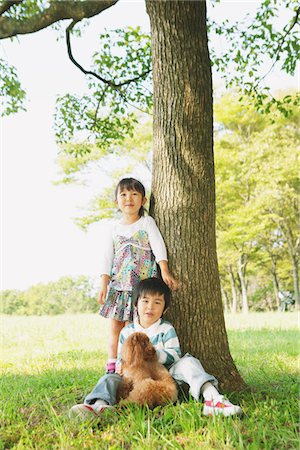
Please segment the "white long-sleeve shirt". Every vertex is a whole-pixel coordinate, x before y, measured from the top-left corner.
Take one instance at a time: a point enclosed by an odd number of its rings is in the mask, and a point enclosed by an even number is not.
[[[155,260],[157,263],[163,260],[167,260],[167,254],[164,242],[160,232],[153,218],[149,216],[142,216],[140,219],[132,224],[122,224],[118,221],[112,221],[107,228],[102,256],[100,263],[100,275],[105,274],[112,276],[112,269],[115,259],[122,258],[122,252],[129,246],[136,249],[144,250],[145,252],[150,251],[154,254]]]

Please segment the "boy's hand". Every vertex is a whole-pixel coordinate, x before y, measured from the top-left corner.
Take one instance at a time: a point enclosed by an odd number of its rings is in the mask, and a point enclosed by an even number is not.
[[[101,275],[101,279],[100,290],[98,296],[98,302],[102,305],[105,301],[107,293],[107,289],[109,280],[109,276],[105,274],[106,275]]]

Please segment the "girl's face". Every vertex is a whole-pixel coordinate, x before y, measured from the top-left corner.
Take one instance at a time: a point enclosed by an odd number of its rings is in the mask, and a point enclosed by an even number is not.
[[[116,200],[118,207],[123,214],[123,215],[128,216],[135,217],[139,217],[139,213],[140,209],[146,202],[146,198],[142,196],[140,192],[133,190],[123,189],[121,192],[119,188]]]

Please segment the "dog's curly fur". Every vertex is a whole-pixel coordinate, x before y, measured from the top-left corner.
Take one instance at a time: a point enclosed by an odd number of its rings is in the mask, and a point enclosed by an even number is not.
[[[123,382],[118,392],[118,400],[122,400],[122,403],[129,402],[147,405],[151,408],[173,402],[177,400],[177,391],[176,384],[166,368],[158,361],[156,351],[146,334],[139,332],[135,332],[127,338],[122,347],[121,355],[122,359],[122,366],[121,373]]]

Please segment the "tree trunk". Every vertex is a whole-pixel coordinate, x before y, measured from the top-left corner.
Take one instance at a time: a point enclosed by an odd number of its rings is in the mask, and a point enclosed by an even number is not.
[[[299,279],[298,264],[300,237],[295,238],[291,226],[289,226],[288,222],[283,216],[279,222],[279,226],[284,235],[286,239],[287,244],[289,253],[291,258],[293,275],[294,295],[295,300],[296,304],[296,307],[299,311],[300,307],[300,298]]]
[[[237,310],[237,302],[238,296],[236,288],[236,283],[234,275],[232,270],[232,266],[229,266],[229,272],[231,284],[232,298],[231,312],[232,314],[236,314]]]
[[[240,281],[241,285],[242,299],[242,313],[247,314],[248,314],[249,310],[247,293],[247,289],[245,277],[245,271],[247,263],[245,254],[241,254],[238,260],[238,274]]]
[[[280,307],[280,302],[278,294],[279,292],[279,286],[277,274],[277,264],[275,256],[272,256],[271,254],[271,258],[272,266],[271,271],[273,282],[273,287],[276,305],[276,306],[279,311]]]
[[[299,311],[300,307],[300,300],[299,283],[299,279],[297,251],[299,243],[298,239],[297,241],[294,240],[292,234],[288,228],[288,232],[286,232],[286,237],[288,249],[291,259],[293,276],[294,298],[296,303],[296,307]]]
[[[226,291],[222,285],[222,282],[221,284],[221,291],[223,302],[223,309],[225,314],[228,314],[229,310],[229,301],[228,296]]]
[[[294,292],[294,296],[296,304],[296,307],[299,311],[300,307],[300,301],[299,282],[299,275],[298,270],[297,257],[294,255],[292,255],[292,262],[293,274]]]
[[[215,219],[215,199],[213,145],[211,68],[208,52],[206,25],[206,3],[202,1],[184,1],[146,0],[147,10],[150,17],[152,40],[154,96],[154,144],[151,213],[155,218],[164,237],[168,250],[170,268],[182,283],[182,287],[173,299],[173,306],[170,310],[169,317],[178,332],[183,352],[189,352],[201,360],[206,370],[217,377],[222,388],[234,390],[242,389],[245,385],[236,368],[230,354],[224,320],[216,252]]]

